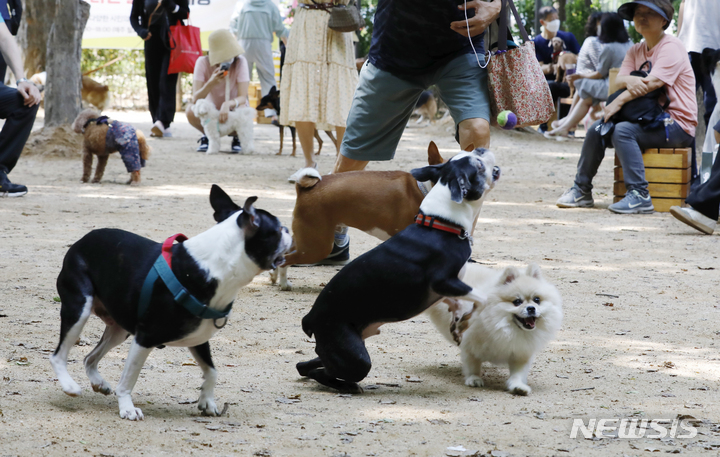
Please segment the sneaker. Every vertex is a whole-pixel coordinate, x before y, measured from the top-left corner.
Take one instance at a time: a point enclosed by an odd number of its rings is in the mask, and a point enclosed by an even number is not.
[[[196,151],[201,152],[207,152],[209,146],[209,142],[208,138],[204,135],[197,141],[199,145],[196,150]]]
[[[163,137],[165,132],[165,128],[162,122],[163,121],[157,120],[153,125],[151,129],[151,136],[154,137],[162,138]]]
[[[613,212],[621,214],[649,214],[654,212],[654,207],[652,203],[650,195],[643,195],[638,189],[633,189],[627,193],[625,197],[620,201],[609,206],[608,209]]]
[[[574,186],[563,193],[563,195],[557,200],[556,205],[561,208],[594,207],[594,201],[590,192],[586,193],[576,186]]]
[[[292,265],[298,267],[321,266],[331,266],[346,265],[349,261],[349,239],[346,245],[340,248],[337,244],[333,243],[333,247],[331,253],[324,259],[313,264],[302,264]]]
[[[713,234],[717,221],[707,217],[691,207],[683,208],[676,206],[672,206],[670,209],[670,213],[677,219],[694,228],[704,233],[709,235]]]
[[[25,196],[28,192],[27,186],[16,184],[11,183],[7,176],[5,172],[0,172],[0,197],[6,197],[11,198]]]
[[[172,131],[171,130],[169,126],[168,128],[164,129],[163,134],[164,137],[173,137]]]
[[[243,152],[242,151],[242,149],[241,144],[237,136],[232,136],[231,152],[235,154]]]
[[[293,183],[295,183],[302,175],[302,171],[306,168],[313,168],[317,170],[318,166],[317,162],[311,167],[305,167],[301,168],[290,176],[288,179],[288,182]]]

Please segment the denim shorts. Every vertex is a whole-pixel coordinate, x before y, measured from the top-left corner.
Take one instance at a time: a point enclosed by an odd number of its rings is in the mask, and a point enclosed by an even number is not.
[[[347,121],[347,126],[340,152],[348,158],[365,161],[384,161],[393,159],[398,144],[421,93],[432,85],[436,85],[443,101],[449,108],[452,117],[456,125],[464,120],[474,118],[490,119],[490,105],[487,84],[487,70],[480,67],[474,54],[464,54],[454,58],[435,70],[419,75],[406,78],[399,78],[386,71],[380,70],[367,61],[363,66]],[[480,62],[485,65],[483,56],[479,56]]]

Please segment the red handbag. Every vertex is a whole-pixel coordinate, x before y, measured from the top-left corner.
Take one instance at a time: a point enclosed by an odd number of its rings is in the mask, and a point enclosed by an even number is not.
[[[183,25],[180,20],[176,25],[170,26],[169,39],[171,51],[168,69],[168,74],[172,74],[182,72],[189,73],[193,73],[196,60],[202,55],[200,35],[200,28],[188,25]]]

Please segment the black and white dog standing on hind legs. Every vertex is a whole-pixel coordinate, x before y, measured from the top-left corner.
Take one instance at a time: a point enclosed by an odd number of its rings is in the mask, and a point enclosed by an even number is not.
[[[107,395],[112,393],[112,388],[98,372],[98,364],[102,357],[132,334],[134,338],[115,392],[118,398],[120,417],[131,420],[143,420],[143,412],[132,403],[131,394],[142,367],[153,348],[167,346],[188,347],[203,372],[204,378],[197,407],[206,415],[220,415],[213,396],[217,375],[211,357],[209,339],[226,323],[232,304],[239,290],[264,270],[273,269],[284,262],[284,255],[291,246],[292,238],[276,217],[253,206],[258,197],[249,197],[241,209],[219,186],[213,185],[209,196],[217,225],[181,243],[172,245],[174,236],[162,244],[132,233],[115,229],[95,229],[73,245],[66,254],[57,282],[61,303],[61,323],[60,342],[50,361],[64,392],[71,396],[78,396],[82,390],[67,371],[68,354],[92,312],[105,321],[106,327],[100,342],[85,358],[84,365],[94,391]]]
[[[486,300],[485,294],[461,281],[463,269],[471,254],[471,233],[484,199],[500,175],[493,153],[484,149],[477,150],[460,153],[445,163],[412,170],[412,174],[419,182],[430,181],[436,184],[421,203],[416,223],[409,226],[385,242],[346,265],[322,290],[309,313],[302,319],[302,327],[307,336],[315,336],[317,358],[297,364],[298,372],[326,386],[345,392],[358,393],[363,391],[357,383],[366,377],[371,368],[371,361],[364,342],[365,338],[379,333],[379,327],[386,323],[402,321],[416,316],[444,297],[455,297],[481,303]]]

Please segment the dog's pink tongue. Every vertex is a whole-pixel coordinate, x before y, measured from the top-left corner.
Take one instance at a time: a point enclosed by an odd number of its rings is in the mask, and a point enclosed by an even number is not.
[[[533,317],[529,317],[525,319],[526,326],[527,324],[530,328],[534,328],[535,326],[535,320],[537,320]]]

